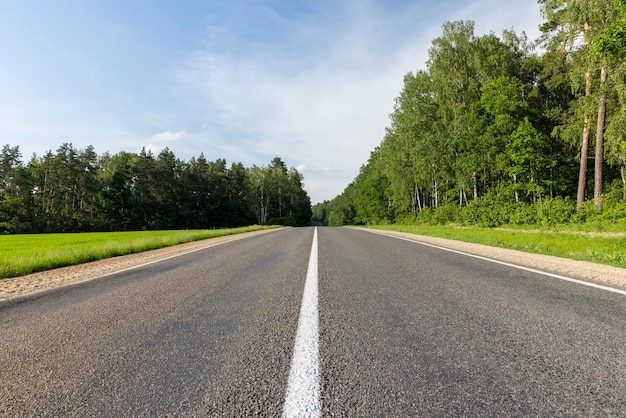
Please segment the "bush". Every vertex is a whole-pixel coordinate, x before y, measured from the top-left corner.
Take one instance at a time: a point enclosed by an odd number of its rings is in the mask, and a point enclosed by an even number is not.
[[[571,223],[576,213],[576,203],[569,198],[556,197],[543,200],[540,204],[536,204],[537,210],[537,223],[538,223],[544,226],[557,226]]]
[[[622,203],[620,204],[616,204],[611,207],[607,208],[600,213],[593,217],[602,220],[607,220],[612,222],[616,222],[626,218],[626,203]]]
[[[33,229],[30,222],[20,222],[16,219],[12,219],[4,222],[0,222],[0,234],[4,234],[27,233],[32,233]]]
[[[528,203],[519,203],[515,205],[515,209],[510,218],[509,223],[513,225],[533,225],[537,224],[537,212],[536,208],[532,205]]]
[[[493,190],[477,199],[471,201],[465,207],[460,208],[455,200],[448,200],[437,209],[425,208],[415,217],[408,210],[396,216],[393,223],[401,225],[448,225],[452,224],[485,227],[496,227],[504,225],[519,226],[540,226],[548,228],[570,225],[575,228],[589,229],[598,231],[607,229],[621,231],[626,229],[626,202],[623,197],[622,187],[620,183],[607,191],[603,196],[603,209],[601,213],[596,213],[593,201],[586,201],[578,211],[576,207],[576,201],[569,197],[561,197],[540,199],[538,203],[520,202],[515,202],[511,191],[504,187],[497,190]]]
[[[502,195],[495,192],[490,192],[483,196],[472,201],[461,210],[460,220],[465,224],[486,227],[495,227],[510,223],[511,216],[515,211],[515,203],[510,201]]]
[[[408,212],[404,212],[399,215],[396,216],[393,223],[401,225],[411,225],[422,224],[424,223],[421,216],[421,212],[417,217],[412,214],[413,213]]]
[[[395,218],[395,223],[401,225],[445,225],[457,222],[460,212],[459,207],[454,204],[446,204],[434,210],[429,207],[422,209],[417,216],[414,216],[410,213],[404,213]]]
[[[456,203],[449,203],[445,204],[433,211],[432,216],[431,223],[437,225],[444,225],[452,223],[458,222],[460,216],[461,210]]]
[[[570,223],[581,224],[591,221],[595,214],[595,210],[593,201],[587,201],[582,204],[581,208],[572,215],[570,219]]]

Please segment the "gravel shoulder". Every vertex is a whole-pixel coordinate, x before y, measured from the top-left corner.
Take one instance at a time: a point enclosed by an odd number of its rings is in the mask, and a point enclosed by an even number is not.
[[[192,252],[255,235],[272,232],[265,230],[192,242],[156,250],[112,258],[84,264],[56,269],[20,277],[0,280],[0,302],[27,296],[68,285],[86,281],[112,274],[170,257]],[[396,236],[511,263],[566,276],[599,283],[620,288],[626,288],[626,269],[550,256],[527,253],[519,251],[492,247],[484,245],[391,231],[367,231],[374,233]]]

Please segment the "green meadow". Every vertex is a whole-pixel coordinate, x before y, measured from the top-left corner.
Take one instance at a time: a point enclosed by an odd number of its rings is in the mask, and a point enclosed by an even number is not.
[[[549,255],[609,265],[619,267],[626,267],[626,234],[618,232],[593,232],[558,230],[525,230],[498,228],[459,227],[447,226],[381,225],[367,228],[389,230],[456,240],[518,250],[526,252]]]
[[[81,233],[14,235],[0,235],[0,278],[14,277],[65,266],[74,265],[97,260],[170,246],[188,242],[271,228],[264,226],[251,226],[238,228],[210,230],[141,231],[131,232]]]

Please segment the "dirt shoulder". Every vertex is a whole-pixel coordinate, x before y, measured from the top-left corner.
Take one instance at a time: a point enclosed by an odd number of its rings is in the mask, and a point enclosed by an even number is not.
[[[253,235],[271,232],[266,230],[240,234],[192,242],[151,251],[112,258],[75,266],[61,268],[20,277],[0,280],[0,301],[18,298],[116,273],[167,258],[200,250]],[[570,277],[599,283],[620,288],[626,288],[626,269],[550,256],[527,253],[519,251],[492,247],[484,245],[391,231],[370,230],[368,232],[392,235],[498,260]]]
[[[620,288],[626,288],[626,269],[588,262],[574,260],[552,256],[528,253],[520,251],[500,248],[479,244],[470,243],[420,235],[392,231],[374,230],[368,230],[372,232],[401,237],[438,246],[485,257],[556,274]]]
[[[19,277],[0,280],[0,302],[26,296],[72,284],[79,283],[123,271],[171,257],[192,252],[255,235],[266,233],[273,230],[257,231],[191,242],[150,251],[105,259],[79,265],[60,268]]]

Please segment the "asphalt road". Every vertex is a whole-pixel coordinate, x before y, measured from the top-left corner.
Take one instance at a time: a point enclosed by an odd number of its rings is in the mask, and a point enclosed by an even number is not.
[[[317,228],[318,336],[316,383],[321,416],[626,416],[626,296],[359,230]],[[0,304],[0,416],[280,416],[283,411],[303,295],[315,228],[298,228],[259,235],[25,299]]]

